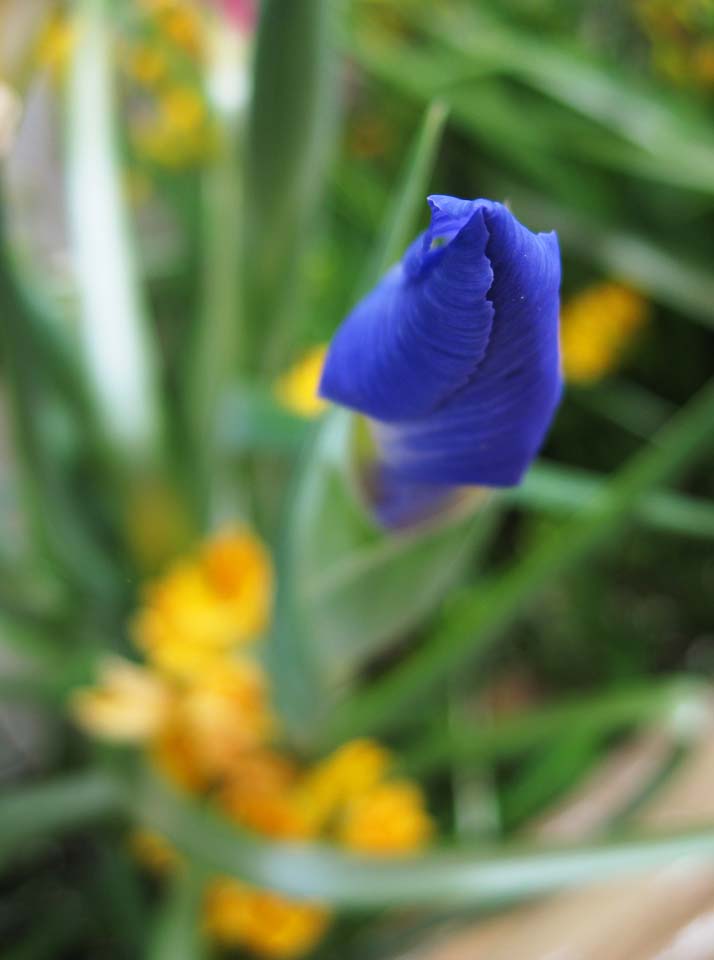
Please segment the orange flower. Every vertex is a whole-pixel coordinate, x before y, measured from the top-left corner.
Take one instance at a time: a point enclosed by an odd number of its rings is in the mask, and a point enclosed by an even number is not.
[[[422,848],[431,835],[433,826],[424,808],[423,795],[418,786],[408,781],[392,781],[378,786],[356,798],[348,806],[338,832],[338,841],[350,850],[366,853],[390,856],[415,852]]]
[[[220,943],[230,947],[244,947],[262,956],[272,958],[295,958],[309,951],[324,934],[331,914],[324,907],[310,903],[291,900],[269,891],[258,890],[228,878],[222,878],[211,884],[206,897],[204,920],[207,933]]]
[[[356,739],[345,744],[306,773],[301,783],[300,794],[303,803],[317,824],[324,825],[333,819],[343,805],[377,785],[387,773],[391,760],[389,752],[376,742],[368,739]]]
[[[234,775],[220,795],[220,804],[229,816],[238,823],[265,836],[280,839],[306,839],[314,835],[315,831],[313,820],[301,802],[295,788],[298,781],[297,768],[287,760],[276,753],[268,751],[259,751],[250,755],[246,755],[235,769]]]

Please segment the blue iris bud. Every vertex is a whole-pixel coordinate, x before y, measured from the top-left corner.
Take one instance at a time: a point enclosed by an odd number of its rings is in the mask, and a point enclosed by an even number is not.
[[[372,420],[380,461],[378,506],[387,522],[406,518],[410,501],[421,514],[426,503],[444,496],[445,489],[467,485],[506,487],[518,484],[540,448],[562,392],[558,335],[560,259],[557,235],[529,232],[502,204],[482,199],[469,201],[447,196],[430,196],[431,224],[413,243],[402,258],[344,320],[330,345],[320,386],[321,396],[364,414]]]

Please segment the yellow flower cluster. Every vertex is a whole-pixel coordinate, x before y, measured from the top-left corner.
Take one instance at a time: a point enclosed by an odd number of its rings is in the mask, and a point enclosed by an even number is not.
[[[650,42],[653,67],[662,75],[677,85],[709,91],[714,90],[714,3],[710,0],[634,0],[634,14]]]
[[[208,45],[208,20],[191,0],[141,0],[135,5],[133,23],[117,41],[122,80],[130,87],[129,131],[132,145],[140,157],[162,167],[179,168],[199,163],[212,154],[217,144],[217,133],[202,92],[202,66]],[[35,61],[59,79],[63,76],[76,38],[76,24],[68,14],[56,13],[48,22],[38,41]]]
[[[433,827],[417,785],[390,776],[391,754],[371,740],[353,740],[314,764],[303,764],[280,750],[265,675],[256,655],[255,642],[268,625],[273,587],[270,560],[262,544],[246,530],[237,529],[209,540],[194,556],[174,564],[163,577],[148,586],[133,625],[134,640],[148,661],[142,666],[115,657],[106,660],[98,686],[75,693],[72,706],[77,723],[95,736],[143,745],[162,772],[182,788],[208,798],[230,820],[261,835],[286,841],[320,839],[353,851],[391,857],[419,850],[428,841]],[[294,900],[226,877],[216,877],[207,887],[203,920],[206,935],[223,946],[243,948],[265,957],[288,958],[302,955],[319,941],[331,919],[325,905]],[[141,829],[131,839],[135,856],[159,874],[172,871],[181,858],[162,837]]]
[[[564,305],[561,314],[561,342],[564,376],[569,382],[586,384],[595,382],[609,373],[619,362],[636,334],[644,325],[648,317],[648,304],[637,291],[618,283],[609,281],[590,286],[574,296]]]

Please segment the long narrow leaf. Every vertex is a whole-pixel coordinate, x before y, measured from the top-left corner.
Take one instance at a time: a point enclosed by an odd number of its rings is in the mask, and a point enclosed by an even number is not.
[[[121,178],[114,125],[115,107],[112,83],[112,56],[109,36],[111,3],[106,0],[84,0],[79,4],[78,35],[71,63],[68,103],[68,198],[80,309],[79,340],[85,371],[105,438],[121,464],[150,460],[163,443],[163,425],[158,390],[155,349],[151,338],[121,192]]]
[[[461,723],[435,729],[425,738],[411,747],[404,756],[403,765],[410,774],[423,775],[439,769],[441,765],[454,761],[476,764],[514,757],[570,728],[603,735],[669,715],[673,717],[678,709],[687,710],[704,699],[705,689],[703,684],[691,678],[677,677],[665,680],[652,679],[609,692],[584,696],[525,712],[503,720],[477,726]]]
[[[351,856],[325,846],[274,843],[240,831],[205,808],[199,806],[151,778],[135,794],[134,807],[138,816],[205,868],[290,895],[350,908],[397,906],[480,907],[499,905],[571,886],[667,865],[685,856],[714,859],[714,829],[673,836],[632,838],[598,846],[554,850],[516,849],[493,855],[481,849],[457,849],[391,860]]]
[[[335,3],[326,0],[265,0],[261,5],[247,141],[245,179],[245,214],[243,243],[245,295],[244,320],[241,332],[241,367],[250,372],[263,368],[278,371],[284,363],[289,342],[285,327],[306,242],[306,235],[324,177],[334,122],[337,84],[334,72],[332,30]]]
[[[91,822],[116,816],[123,808],[126,793],[115,778],[102,771],[97,770],[68,775],[61,779],[7,791],[0,800],[0,865],[4,864],[10,857],[25,849],[26,845],[50,837],[56,833],[84,826]]]

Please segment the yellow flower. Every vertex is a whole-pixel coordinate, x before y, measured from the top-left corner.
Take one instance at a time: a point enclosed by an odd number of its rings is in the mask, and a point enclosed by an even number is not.
[[[162,97],[160,101],[160,115],[165,129],[176,136],[187,137],[199,133],[206,119],[206,113],[203,101],[197,92],[190,87],[176,86],[168,90]]]
[[[391,763],[391,757],[388,751],[376,742],[368,739],[356,739],[345,744],[328,757],[313,767],[303,778],[299,792],[302,804],[316,823],[324,825],[334,818],[342,806],[376,786],[386,774]]]
[[[272,958],[295,958],[309,951],[323,936],[329,921],[330,913],[324,907],[311,903],[291,900],[269,891],[258,890],[228,878],[221,878],[211,883],[206,898],[204,920],[207,933],[224,946],[246,948],[261,956]]]
[[[180,700],[176,716],[176,724],[183,727],[199,768],[210,778],[225,776],[239,763],[247,752],[264,743],[273,733],[275,725],[274,718],[269,706],[264,672],[255,661],[245,658],[229,660],[213,666],[201,674],[186,690]]]
[[[150,670],[118,657],[107,657],[101,667],[99,684],[95,687],[75,691],[71,699],[70,708],[76,722],[86,731],[98,737],[119,742],[142,742],[155,736],[168,721],[172,704],[171,692],[162,679]]]
[[[316,417],[326,409],[327,403],[319,397],[317,392],[327,350],[326,345],[322,344],[312,348],[285,373],[278,380],[275,387],[276,397],[281,404],[293,413],[306,418]]]
[[[295,765],[273,751],[257,751],[243,757],[240,763],[235,766],[232,777],[219,797],[220,806],[236,822],[265,836],[278,839],[306,839],[315,835],[315,824],[296,790],[298,775]]]
[[[75,26],[69,18],[56,13],[47,23],[39,38],[36,55],[37,63],[51,72],[56,80],[66,68],[76,37]]]
[[[160,12],[160,26],[173,43],[191,56],[197,58],[202,54],[204,46],[204,38],[201,21],[195,10],[187,3],[175,3],[163,6],[167,9]]]
[[[348,806],[338,831],[338,841],[347,848],[357,852],[390,856],[419,851],[428,840],[432,832],[432,823],[424,808],[424,801],[422,793],[418,786],[408,781],[394,781],[379,785],[354,799]]]
[[[177,676],[190,677],[224,657],[233,647],[253,641],[267,626],[272,599],[272,571],[269,555],[259,540],[246,531],[239,530],[217,537],[205,547],[199,560],[183,561],[176,564],[147,590],[145,604],[133,622],[134,641],[156,667]]]
[[[247,659],[228,659],[200,672],[191,682],[176,682],[174,707],[169,720],[152,744],[152,758],[165,775],[190,792],[200,792],[213,785],[221,784],[250,763],[249,758],[274,732],[275,721],[268,700],[264,673],[256,662]]]
[[[561,313],[561,341],[564,373],[567,380],[576,383],[589,383],[594,382],[606,375],[617,365],[635,335],[646,322],[648,314],[647,303],[639,293],[628,287],[615,282],[605,282],[587,288],[569,300],[564,306]]]
[[[125,60],[126,69],[130,76],[142,86],[147,87],[154,87],[165,77],[168,69],[167,61],[163,51],[153,44],[146,43],[129,50]]]
[[[273,598],[272,567],[269,555],[262,542],[245,530],[237,529],[216,536],[206,544],[202,552],[201,560],[203,573],[210,587],[231,610],[236,621],[239,625],[241,639],[254,637],[264,631],[268,623]]]

